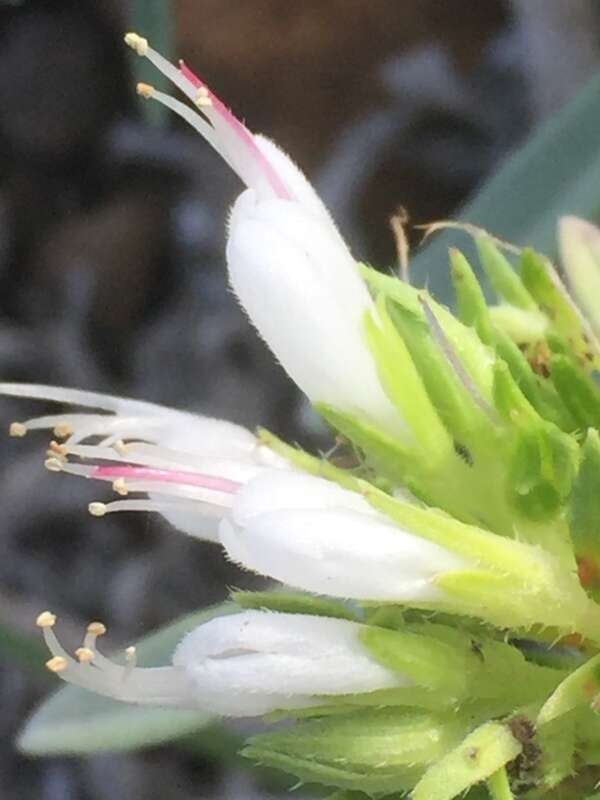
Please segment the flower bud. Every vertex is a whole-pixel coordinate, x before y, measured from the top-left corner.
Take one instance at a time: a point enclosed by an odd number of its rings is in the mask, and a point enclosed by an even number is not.
[[[437,601],[444,595],[433,583],[436,576],[447,571],[463,568],[467,562],[445,549],[397,526],[388,518],[371,507],[362,496],[320,478],[283,470],[268,472],[251,480],[239,491],[234,499],[230,516],[223,520],[220,527],[221,542],[231,558],[246,567],[301,589],[333,596],[380,601]]]

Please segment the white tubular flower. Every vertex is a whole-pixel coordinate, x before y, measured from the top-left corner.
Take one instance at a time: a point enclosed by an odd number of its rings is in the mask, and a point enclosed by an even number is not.
[[[107,503],[91,503],[90,512],[96,516],[119,511],[157,511],[177,528],[192,536],[217,541],[219,521],[230,509],[234,493],[249,479],[270,468],[289,467],[288,463],[263,444],[247,429],[226,421],[204,417],[146,402],[65,388],[23,384],[0,384],[0,394],[65,403],[109,413],[69,413],[49,415],[11,424],[10,431],[13,436],[23,436],[30,430],[50,429],[62,442],[51,442],[46,465],[49,470],[110,482],[119,495],[145,493],[149,498],[122,499]]]
[[[96,647],[96,638],[107,630],[101,623],[91,623],[81,647],[77,649],[73,659],[62,647],[52,630],[57,618],[49,612],[43,612],[37,619],[52,655],[46,666],[69,683],[126,702],[202,709],[222,715],[240,717],[262,715],[276,710],[323,705],[329,696],[372,692],[380,689],[408,686],[414,682],[408,677],[392,671],[374,660],[360,642],[359,635],[364,626],[350,621],[316,616],[255,611],[217,618],[200,626],[185,637],[175,650],[172,667],[152,668],[137,668],[135,648],[126,648],[126,666],[119,666],[100,654]]]
[[[441,573],[466,567],[465,561],[447,550],[395,525],[391,520],[371,507],[360,495],[323,479],[300,473],[282,470],[268,472],[249,481],[235,496],[230,514],[220,524],[221,541],[231,559],[246,567],[300,589],[332,596],[386,602],[417,601],[436,601],[445,597],[432,580]]]
[[[184,118],[208,141],[248,187],[236,201],[230,218],[227,254],[230,282],[242,306],[292,379],[312,401],[325,403],[365,416],[394,435],[407,436],[407,424],[384,392],[363,334],[364,315],[375,308],[353,258],[323,204],[303,174],[284,153],[264,137],[252,134],[184,63],[177,70],[136,34],[128,34],[125,41],[140,55],[145,56],[193,102],[198,112],[145,84],[138,85],[140,95],[157,100]]]

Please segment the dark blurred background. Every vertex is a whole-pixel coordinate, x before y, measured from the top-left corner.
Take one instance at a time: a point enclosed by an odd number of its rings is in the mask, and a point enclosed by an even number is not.
[[[155,116],[134,97],[137,65],[122,43],[122,33],[134,24],[146,36],[168,3],[109,0],[0,0],[0,375],[3,380],[46,382],[137,396],[227,418],[251,426],[261,423],[288,437],[315,444],[323,440],[319,424],[249,327],[227,288],[224,267],[224,219],[240,185],[204,142],[174,119]],[[425,0],[172,0],[168,21],[172,53],[194,67],[253,129],[266,133],[290,153],[317,185],[358,256],[388,268],[396,257],[387,219],[401,205],[416,223],[447,217],[475,190],[503,157],[537,125],[571,98],[597,67],[600,53],[599,16],[594,0],[489,0],[485,3]],[[101,489],[43,471],[44,436],[3,441],[0,450],[0,637],[12,630],[33,638],[35,613],[48,606],[60,614],[66,630],[79,630],[92,617],[110,625],[113,644],[126,643],[186,612],[225,598],[228,585],[252,585],[213,548],[172,532],[158,519],[126,514],[95,522],[86,515],[87,501],[104,497]],[[0,650],[0,798],[39,798],[43,800],[177,800],[267,798],[277,792],[235,763],[227,766],[172,745],[136,755],[105,755],[82,759],[31,760],[16,754],[12,741],[24,718],[49,687],[42,673],[27,669]],[[2,426],[45,408],[6,400],[1,405]]]

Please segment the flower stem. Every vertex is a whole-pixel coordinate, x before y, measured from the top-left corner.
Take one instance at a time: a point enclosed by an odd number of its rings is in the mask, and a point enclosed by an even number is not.
[[[515,800],[511,790],[506,770],[504,766],[491,775],[487,782],[487,786],[491,799],[492,800]]]

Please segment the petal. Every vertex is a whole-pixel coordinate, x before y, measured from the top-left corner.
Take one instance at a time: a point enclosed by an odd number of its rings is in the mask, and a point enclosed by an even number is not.
[[[250,518],[242,528],[228,519],[223,520],[220,527],[221,542],[231,558],[246,567],[300,589],[340,597],[391,602],[402,601],[439,601],[444,594],[431,581],[440,573],[464,566],[464,561],[439,546],[378,519],[351,511],[335,510],[288,510],[267,513]]]

